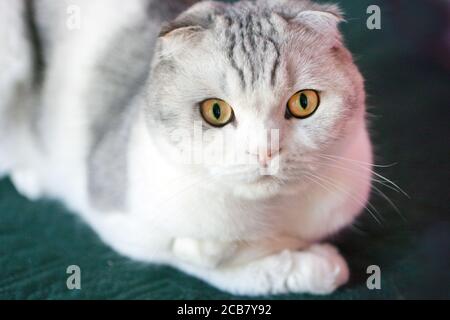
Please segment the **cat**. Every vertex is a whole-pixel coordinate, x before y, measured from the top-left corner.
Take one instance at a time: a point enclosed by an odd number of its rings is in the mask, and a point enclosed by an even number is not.
[[[2,99],[0,103],[0,171],[8,175],[19,192],[30,199],[47,198],[59,200],[89,224],[105,242],[121,254],[137,260],[172,266],[231,294],[256,295],[291,293],[329,294],[348,281],[349,270],[345,260],[334,246],[322,241],[352,223],[365,207],[371,187],[372,150],[366,122],[364,81],[344,43],[338,27],[343,18],[339,6],[319,4],[306,0],[272,0],[225,2],[206,1],[106,0],[38,0],[32,1],[2,0],[0,14],[3,31],[0,49],[0,92]],[[224,156],[234,154],[244,161],[195,161],[182,155],[200,154],[222,144]],[[201,146],[195,141],[193,131],[202,133]]]

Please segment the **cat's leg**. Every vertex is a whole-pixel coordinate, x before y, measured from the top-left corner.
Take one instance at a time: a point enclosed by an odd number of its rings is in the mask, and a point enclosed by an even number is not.
[[[229,243],[206,241],[200,241],[190,238],[176,238],[172,243],[172,251],[175,256],[182,261],[190,263],[197,266],[209,268],[213,268],[221,264],[225,260],[236,254],[238,250],[238,245]]]
[[[119,253],[130,258],[140,261],[155,263],[166,263],[168,260],[171,240],[165,233],[154,226],[150,225],[144,220],[138,219],[129,212],[103,212],[96,212],[92,209],[80,212],[85,221],[93,228],[103,241]]]
[[[24,196],[31,200],[35,200],[39,198],[42,194],[41,182],[40,181],[37,172],[33,170],[29,169],[16,169],[11,172],[10,176],[13,183],[17,191]]]
[[[180,239],[173,249],[180,262],[174,265],[179,268],[212,284],[221,289],[235,294],[254,295],[276,294],[293,292],[298,293],[328,294],[347,281],[349,276],[349,272],[347,264],[336,248],[328,244],[315,244],[301,250],[287,249],[258,258],[255,252],[261,253],[273,250],[262,246],[247,246],[243,249],[234,245],[225,250],[222,256],[218,253],[224,249],[224,245],[205,244],[197,243]],[[233,254],[239,256],[237,260]]]
[[[26,107],[29,105],[32,88],[33,73],[32,52],[29,33],[26,22],[26,2],[22,0],[15,1],[0,1],[0,96],[0,177],[8,173],[18,160],[18,149],[22,149],[22,141],[18,140],[19,133],[24,129],[24,117],[27,113]]]

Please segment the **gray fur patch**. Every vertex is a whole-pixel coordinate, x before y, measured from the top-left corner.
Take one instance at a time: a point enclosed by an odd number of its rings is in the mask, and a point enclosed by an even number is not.
[[[269,13],[261,14],[261,16],[255,17],[254,12],[238,11],[234,11],[230,10],[226,16],[228,27],[225,32],[226,49],[231,67],[235,69],[239,77],[242,89],[251,88],[257,80],[269,81],[274,87],[278,68],[280,62],[279,35],[276,29],[270,20],[271,18]]]
[[[91,203],[94,207],[104,210],[120,210],[126,208],[128,179],[127,160],[129,137],[136,111],[140,107],[132,105],[133,100],[139,102],[149,75],[151,62],[158,31],[163,22],[173,18],[194,2],[190,0],[179,1],[171,0],[165,2],[155,1],[149,1],[145,10],[147,17],[141,21],[130,21],[130,25],[118,34],[101,57],[87,98],[89,105],[91,126],[91,145],[88,157],[88,190]]]
[[[126,207],[128,184],[127,166],[128,146],[130,135],[130,130],[134,121],[138,106],[130,106],[119,116],[110,123],[109,130],[106,130],[99,140],[92,146],[88,161],[88,191],[91,203],[98,209],[105,210],[124,210]]]

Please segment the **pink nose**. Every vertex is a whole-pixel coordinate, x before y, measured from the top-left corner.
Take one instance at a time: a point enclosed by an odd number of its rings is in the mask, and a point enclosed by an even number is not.
[[[273,157],[274,157],[281,152],[281,149],[277,150],[267,150],[267,152],[264,152],[264,150],[261,150],[258,154],[247,151],[248,154],[256,156],[257,158],[258,163],[263,167],[268,167],[268,165]]]

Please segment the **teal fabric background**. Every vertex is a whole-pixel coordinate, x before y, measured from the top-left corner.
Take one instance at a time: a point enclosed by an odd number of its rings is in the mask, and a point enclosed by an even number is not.
[[[443,43],[444,14],[437,6],[439,1],[360,1],[338,1],[346,12],[347,22],[342,25],[346,40],[366,80],[372,137],[375,144],[378,163],[398,163],[388,168],[379,168],[378,172],[392,179],[408,192],[410,198],[383,187],[384,191],[401,210],[402,218],[385,199],[373,193],[371,200],[383,217],[382,224],[378,224],[365,212],[354,226],[333,239],[348,260],[352,274],[350,283],[329,296],[291,295],[268,297],[274,299],[365,299],[450,298],[450,258],[449,175],[450,171],[449,148],[450,69],[445,69],[450,57],[439,45]],[[47,201],[30,202],[18,194],[7,178],[0,181],[0,299],[234,299],[238,297],[221,292],[200,281],[167,267],[135,262],[120,256],[102,243],[88,226],[58,203]],[[369,4],[379,4],[382,14],[382,29],[370,31],[366,27],[366,9]],[[68,290],[66,286],[66,267],[73,264],[81,267],[81,290]],[[369,290],[366,286],[366,267],[377,264],[381,269],[381,290]]]

